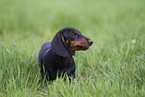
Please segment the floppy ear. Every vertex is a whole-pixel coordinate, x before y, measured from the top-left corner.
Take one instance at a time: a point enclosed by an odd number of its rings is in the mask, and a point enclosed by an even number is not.
[[[62,37],[62,31],[60,30],[55,36],[52,41],[51,43],[51,47],[57,55],[61,56],[66,57],[69,55],[69,51],[66,47],[62,39],[63,35]]]

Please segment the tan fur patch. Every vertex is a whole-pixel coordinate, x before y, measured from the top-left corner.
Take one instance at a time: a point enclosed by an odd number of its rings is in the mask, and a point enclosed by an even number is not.
[[[78,41],[71,41],[70,47],[71,46],[72,47],[78,46],[76,45],[85,46],[89,46],[88,41],[84,38]]]

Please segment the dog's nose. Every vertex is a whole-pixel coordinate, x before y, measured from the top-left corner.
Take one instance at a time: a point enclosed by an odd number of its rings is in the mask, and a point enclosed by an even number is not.
[[[90,40],[88,42],[90,47],[93,43],[93,42],[94,41]]]

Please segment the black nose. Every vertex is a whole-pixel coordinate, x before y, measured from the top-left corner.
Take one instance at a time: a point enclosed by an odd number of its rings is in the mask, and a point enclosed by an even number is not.
[[[90,47],[93,43],[93,41],[92,40],[88,40],[89,45]]]

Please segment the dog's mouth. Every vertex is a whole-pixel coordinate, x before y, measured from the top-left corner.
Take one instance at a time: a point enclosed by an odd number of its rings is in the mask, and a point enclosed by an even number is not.
[[[91,40],[83,40],[86,42],[78,41],[72,41],[70,47],[72,48],[70,49],[79,50],[87,50],[93,43],[93,41]]]
[[[76,50],[86,50],[90,47],[89,46],[85,46],[77,45],[75,46],[79,49]]]

